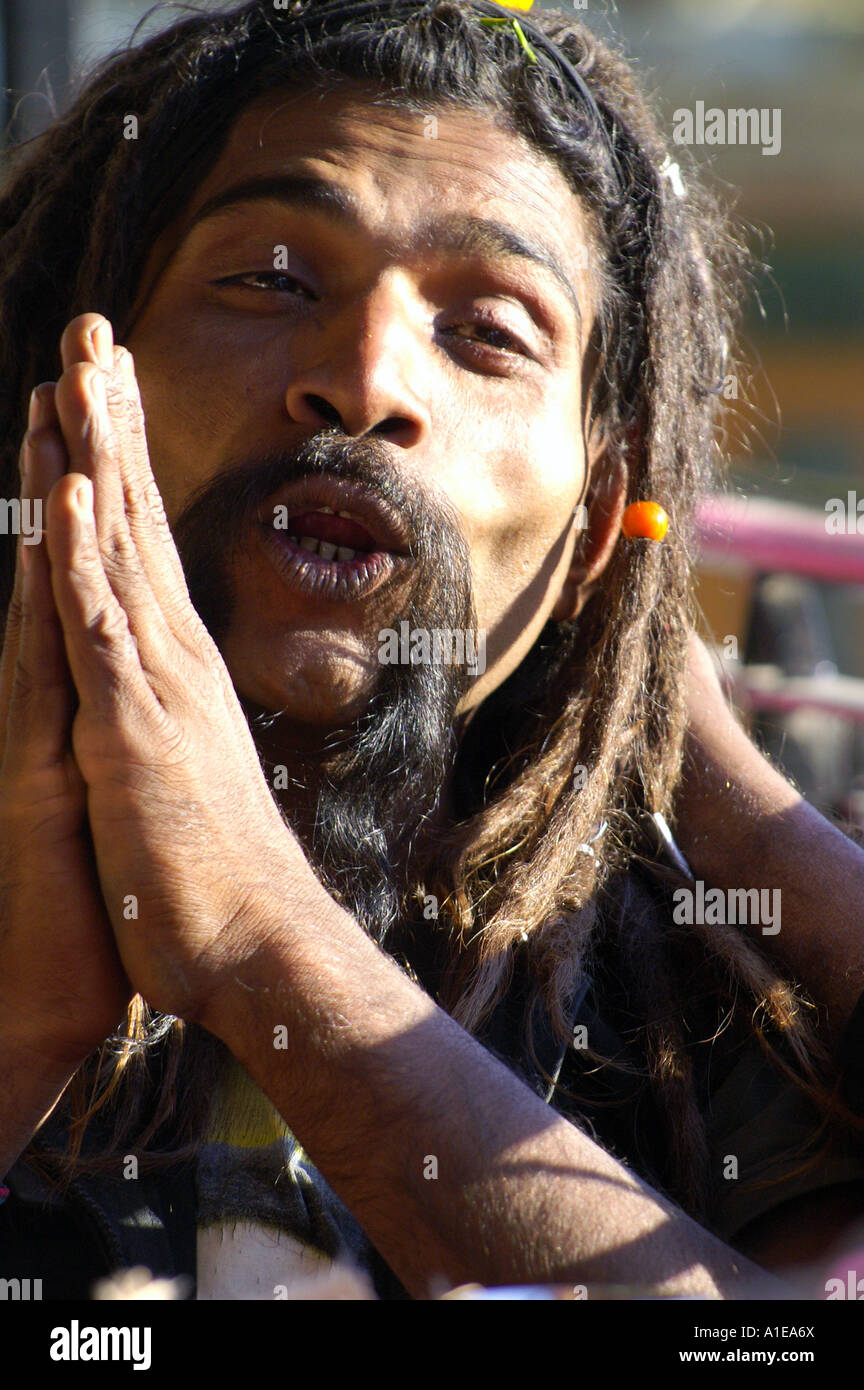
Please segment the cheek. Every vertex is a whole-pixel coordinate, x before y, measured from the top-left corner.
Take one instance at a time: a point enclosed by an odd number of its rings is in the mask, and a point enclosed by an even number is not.
[[[481,494],[485,494],[486,504],[482,510],[475,505],[471,509],[472,549],[475,559],[475,591],[479,617],[482,608],[490,628],[517,603],[524,617],[529,607],[534,614],[551,607],[566,573],[573,547],[573,512],[582,499],[585,477],[584,454],[580,440],[556,430],[538,446],[537,430],[525,431],[525,443],[531,446],[520,452],[513,450],[486,476]]]
[[[525,511],[515,520],[502,528],[475,551],[474,584],[478,623],[489,631],[499,630],[504,646],[528,623],[541,627],[554,603],[568,570],[573,548],[572,509],[565,499],[554,512],[530,515]]]
[[[164,500],[169,521],[173,523],[189,496],[217,473],[227,460],[246,458],[255,446],[250,424],[261,425],[261,409],[253,394],[260,377],[246,355],[229,353],[200,341],[195,333],[145,331],[131,335],[127,345],[133,354],[144,408],[148,446],[154,474]]]

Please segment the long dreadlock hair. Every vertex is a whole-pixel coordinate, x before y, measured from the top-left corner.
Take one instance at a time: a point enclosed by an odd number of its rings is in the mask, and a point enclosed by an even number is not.
[[[517,671],[485,701],[464,735],[456,770],[465,791],[466,815],[443,836],[415,891],[438,895],[451,966],[440,997],[458,1021],[476,1033],[509,987],[517,952],[524,951],[534,987],[560,1033],[568,1027],[564,1003],[583,975],[647,813],[671,814],[686,724],[682,675],[691,620],[692,507],[709,485],[718,451],[718,390],[735,330],[747,262],[742,242],[688,164],[686,197],[665,174],[671,155],[627,61],[580,22],[557,12],[538,12],[530,21],[578,73],[589,101],[547,53],[530,63],[510,26],[481,24],[469,0],[383,0],[320,4],[298,0],[285,10],[259,0],[223,12],[193,13],[173,27],[112,57],[95,72],[71,108],[43,134],[13,152],[0,201],[0,468],[7,496],[17,474],[16,457],[31,387],[59,374],[58,338],[71,317],[92,309],[108,316],[122,342],[147,252],[215,162],[234,119],[254,97],[280,85],[305,91],[355,79],[379,83],[382,101],[422,113],[448,102],[496,116],[554,161],[589,212],[601,295],[594,335],[590,413],[606,437],[609,464],[626,462],[629,501],[648,496],[663,504],[671,519],[667,543],[618,545],[598,591],[574,621],[548,625]],[[114,1155],[131,1141],[168,1160],[195,1151],[208,1086],[184,1084],[180,1050],[205,1043],[177,1020],[154,1018],[138,999],[124,1032],[79,1071],[73,1105],[71,1173],[87,1121],[111,1099]],[[651,1085],[671,1134],[668,1186],[694,1212],[703,1204],[706,1143],[680,1018],[681,972],[667,925],[642,900],[617,894],[621,969],[644,1020]],[[802,998],[735,928],[693,924],[686,932],[706,960],[720,999],[745,1014],[777,1064],[828,1109],[832,1104],[826,1058],[806,1018]],[[9,604],[14,567],[14,546],[7,541],[0,556],[0,603]],[[583,848],[603,820],[609,829],[590,855]],[[137,139],[122,138],[127,114],[138,116]],[[767,1035],[783,1038],[782,1057]]]

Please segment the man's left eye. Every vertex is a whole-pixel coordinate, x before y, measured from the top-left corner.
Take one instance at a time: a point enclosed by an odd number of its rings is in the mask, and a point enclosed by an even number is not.
[[[214,283],[221,285],[242,285],[249,288],[261,288],[282,293],[291,292],[295,289],[299,289],[305,297],[312,297],[310,292],[297,278],[280,271],[254,271],[222,278]]]
[[[524,353],[525,349],[519,340],[503,328],[487,321],[475,321],[458,325],[446,331],[458,334],[460,329],[469,329],[483,334],[487,345],[500,350]]]

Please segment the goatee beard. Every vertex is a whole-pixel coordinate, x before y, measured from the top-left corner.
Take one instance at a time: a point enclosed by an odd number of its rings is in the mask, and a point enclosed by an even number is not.
[[[438,661],[382,663],[375,693],[361,717],[327,741],[322,754],[295,755],[288,775],[300,794],[285,813],[324,886],[382,946],[388,943],[396,927],[410,915],[441,826],[441,801],[457,752],[456,709],[473,678],[467,661]],[[405,484],[394,468],[388,447],[374,436],[360,441],[329,431],[312,437],[295,451],[246,461],[224,471],[190,500],[174,529],[193,603],[218,646],[223,643],[235,606],[230,563],[250,527],[260,522],[263,504],[286,482],[319,474],[360,482],[400,512],[415,562],[408,604],[389,621],[395,631],[406,621],[410,632],[462,634],[463,649],[477,635],[468,547],[454,515],[441,497]],[[250,725],[276,736],[287,716],[276,711],[251,718]]]

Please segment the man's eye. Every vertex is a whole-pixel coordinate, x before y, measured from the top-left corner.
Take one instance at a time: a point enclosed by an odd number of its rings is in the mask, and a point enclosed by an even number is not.
[[[525,355],[525,349],[522,343],[506,330],[494,324],[482,321],[457,325],[444,331],[462,337],[461,329],[469,329],[474,334],[482,334],[485,344],[498,350]]]
[[[275,291],[281,293],[289,293],[299,290],[305,297],[312,297],[310,291],[296,278],[280,271],[253,271],[227,277],[216,281],[217,285],[241,285],[251,288],[258,288]]]

